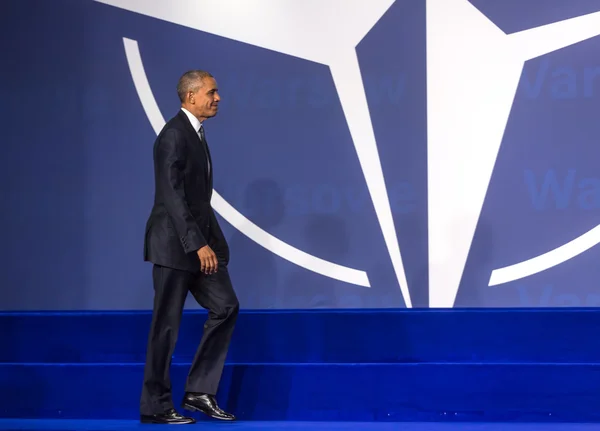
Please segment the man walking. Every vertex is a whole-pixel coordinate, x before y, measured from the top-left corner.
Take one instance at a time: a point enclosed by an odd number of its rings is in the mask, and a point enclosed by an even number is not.
[[[147,223],[144,245],[144,260],[153,263],[154,304],[152,321],[149,335],[140,410],[142,422],[171,424],[194,423],[195,419],[180,415],[174,408],[171,391],[170,368],[185,301],[189,290],[201,306],[209,311],[202,338],[188,374],[182,407],[188,410],[202,412],[211,417],[224,420],[235,420],[234,416],[220,409],[215,398],[238,313],[239,304],[228,273],[229,249],[210,203],[213,187],[213,168],[204,130],[204,121],[216,115],[220,100],[216,81],[210,73],[198,70],[185,72],[178,82],[177,89],[182,108],[165,126],[154,143],[155,200]]]

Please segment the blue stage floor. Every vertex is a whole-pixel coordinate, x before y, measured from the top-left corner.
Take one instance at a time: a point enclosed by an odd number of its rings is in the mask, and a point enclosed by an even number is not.
[[[346,431],[447,431],[585,431],[600,430],[600,424],[560,424],[538,423],[412,423],[339,422],[246,422],[226,423],[211,421],[201,421],[193,425],[187,425],[188,429],[216,430],[295,431]],[[164,429],[165,425],[143,425],[136,421],[86,420],[14,420],[0,419],[0,431],[14,430],[37,431],[121,431],[143,429]]]

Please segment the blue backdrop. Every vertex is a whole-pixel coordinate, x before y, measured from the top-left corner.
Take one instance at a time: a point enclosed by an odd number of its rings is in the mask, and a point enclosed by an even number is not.
[[[156,134],[136,83],[132,63],[138,49],[151,93],[165,120],[177,113],[176,81],[183,72],[194,67],[208,70],[216,77],[222,98],[220,113],[205,126],[213,158],[216,190],[223,201],[218,216],[232,250],[231,274],[243,308],[404,308],[409,301],[400,287],[408,285],[411,307],[531,307],[600,305],[598,281],[600,205],[600,121],[600,21],[596,15],[582,16],[600,11],[598,0],[507,0],[449,1],[448,28],[440,28],[434,14],[445,12],[436,0],[397,0],[385,8],[354,44],[362,81],[345,80],[351,66],[330,64],[222,33],[200,30],[127,9],[128,1],[112,1],[118,7],[89,0],[8,0],[1,4],[2,109],[2,289],[1,310],[149,309],[152,303],[151,266],[142,261],[143,230],[153,199],[152,145]],[[369,128],[353,129],[355,124],[371,125],[378,152],[365,157],[372,166],[381,166],[387,197],[375,183],[370,191],[356,148],[370,140]],[[572,18],[584,20],[559,30],[561,35],[510,45],[510,35]],[[302,17],[276,10],[289,23],[290,34],[268,34],[269,42],[297,37],[298,53],[309,35],[295,32]],[[481,22],[465,40],[442,37],[452,24],[464,26]],[[491,175],[468,176],[469,169],[480,165],[479,150],[484,149]],[[346,34],[337,26],[344,14],[325,17],[332,37]],[[508,71],[518,72],[513,93],[504,92]],[[360,95],[365,94],[370,118],[358,117]],[[442,125],[445,115],[460,116],[459,126]],[[506,119],[501,118],[502,102],[495,96],[510,97]],[[385,225],[385,208],[389,209],[394,226]],[[292,0],[280,3],[282,9],[299,7]],[[136,42],[128,61],[126,41]],[[491,134],[499,127],[498,152]],[[478,146],[453,150],[468,140]],[[229,16],[221,11],[215,19],[226,22]],[[379,214],[373,202],[386,202]],[[471,84],[491,92],[487,98]],[[507,34],[496,41],[493,31]],[[248,27],[262,25],[249,19]],[[237,212],[246,219],[229,218]]]

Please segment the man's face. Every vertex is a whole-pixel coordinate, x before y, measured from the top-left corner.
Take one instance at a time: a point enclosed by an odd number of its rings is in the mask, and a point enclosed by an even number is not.
[[[216,115],[218,110],[218,103],[221,101],[218,92],[217,84],[214,78],[203,78],[203,85],[198,90],[190,96],[190,100],[192,101],[194,108],[193,114],[197,117],[203,119],[210,118]]]

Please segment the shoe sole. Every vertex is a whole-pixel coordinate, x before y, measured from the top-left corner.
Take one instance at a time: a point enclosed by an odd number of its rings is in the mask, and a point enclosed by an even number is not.
[[[183,403],[181,407],[189,411],[195,411],[200,412],[214,419],[226,421],[235,421],[235,418],[225,418],[217,416],[212,415],[212,414],[204,409],[185,403]]]
[[[163,425],[188,425],[197,423],[195,421],[179,422],[165,422],[149,419],[144,419],[140,420],[141,425],[142,424]]]

